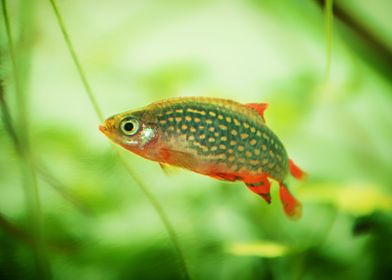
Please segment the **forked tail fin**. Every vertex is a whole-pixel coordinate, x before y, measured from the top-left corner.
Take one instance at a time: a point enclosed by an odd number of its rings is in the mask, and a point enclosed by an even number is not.
[[[294,220],[298,220],[302,215],[302,206],[300,202],[294,198],[294,197],[289,191],[287,187],[282,183],[280,183],[279,195],[285,212],[288,217]]]
[[[292,176],[299,180],[304,179],[304,178],[306,175],[306,173],[297,166],[293,161],[294,160],[289,159],[289,169]]]

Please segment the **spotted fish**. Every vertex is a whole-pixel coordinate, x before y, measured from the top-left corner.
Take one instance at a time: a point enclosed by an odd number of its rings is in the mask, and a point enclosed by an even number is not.
[[[201,97],[180,97],[160,101],[149,105],[143,108],[129,111],[110,117],[100,126],[100,130],[109,138],[126,149],[143,157],[163,164],[167,164],[184,168],[218,179],[229,181],[242,180],[251,191],[261,196],[267,203],[271,203],[269,178],[278,181],[280,186],[279,193],[285,213],[292,218],[299,218],[301,214],[301,205],[290,193],[285,182],[289,173],[300,180],[304,173],[289,159],[285,148],[277,136],[267,127],[263,114],[268,104],[261,103],[241,104],[234,101],[224,99]]]

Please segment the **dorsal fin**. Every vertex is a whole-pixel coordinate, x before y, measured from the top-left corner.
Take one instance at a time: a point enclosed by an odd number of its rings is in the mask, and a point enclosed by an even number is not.
[[[249,104],[245,104],[245,106],[257,112],[262,118],[265,124],[265,121],[266,123],[264,116],[264,111],[267,109],[268,105],[267,103],[247,103]]]

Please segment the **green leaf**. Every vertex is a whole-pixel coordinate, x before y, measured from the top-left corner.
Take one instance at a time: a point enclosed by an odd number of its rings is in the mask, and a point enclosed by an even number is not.
[[[290,250],[287,246],[271,241],[255,241],[257,242],[244,243],[238,242],[240,243],[232,243],[227,245],[225,251],[231,254],[239,256],[250,256],[270,258],[274,258],[283,256],[288,254]]]
[[[314,185],[305,189],[300,192],[301,201],[308,201],[330,203],[341,210],[347,213],[360,216],[369,214],[378,211],[384,211],[384,212],[392,210],[392,199],[391,195],[383,191],[381,187],[373,184],[354,183],[352,184],[326,184]]]

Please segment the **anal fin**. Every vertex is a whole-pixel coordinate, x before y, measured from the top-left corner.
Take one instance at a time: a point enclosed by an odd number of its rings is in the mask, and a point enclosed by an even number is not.
[[[235,181],[240,179],[237,175],[228,173],[211,173],[209,176],[216,179],[228,181]]]

